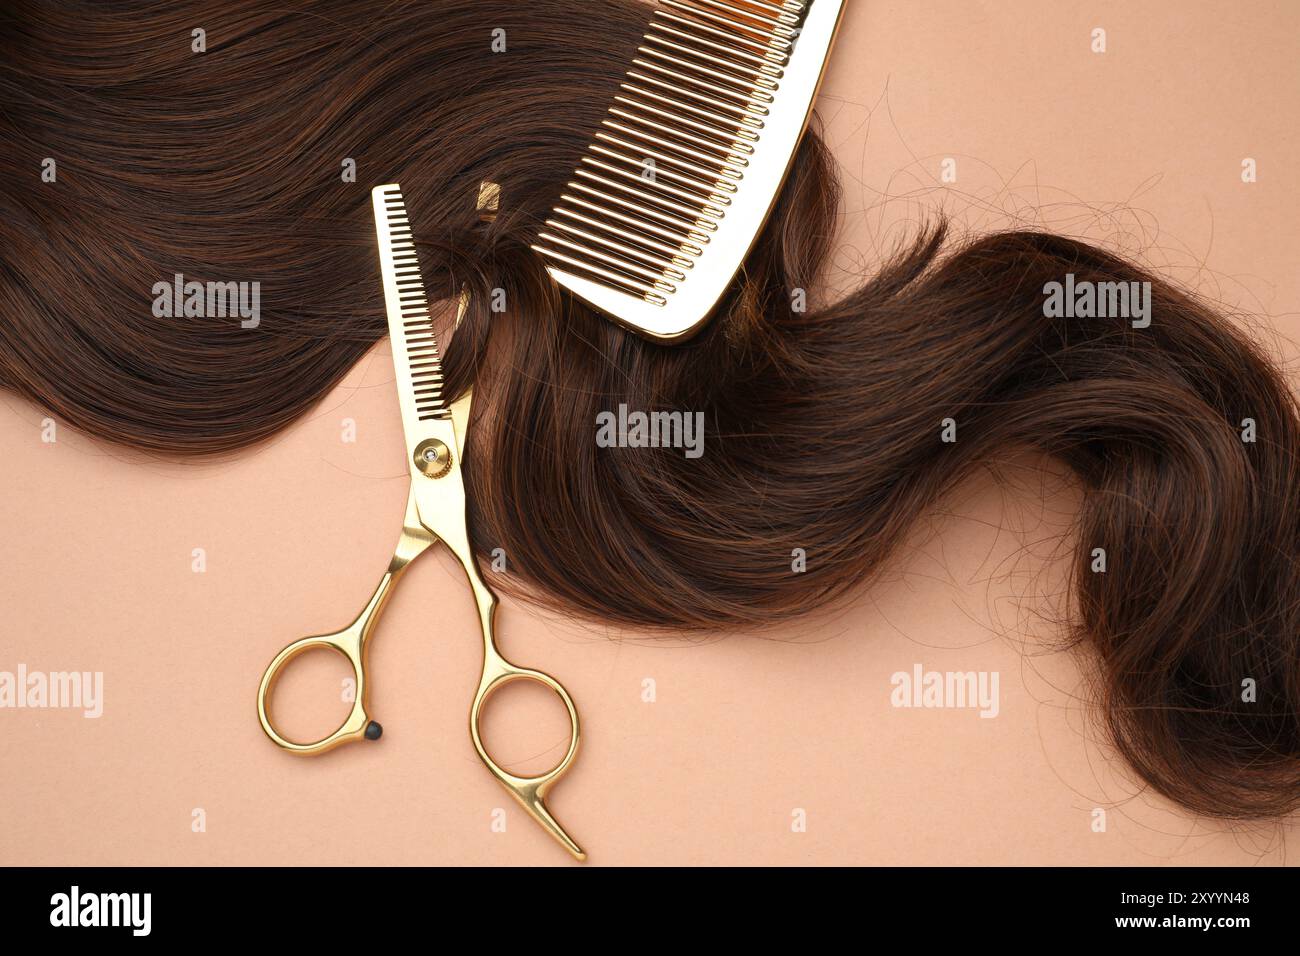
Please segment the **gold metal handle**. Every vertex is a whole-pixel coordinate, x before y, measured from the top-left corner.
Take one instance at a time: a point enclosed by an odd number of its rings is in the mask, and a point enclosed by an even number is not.
[[[263,674],[258,695],[258,715],[263,730],[272,741],[289,752],[301,755],[317,755],[345,743],[363,738],[375,740],[382,734],[382,726],[369,718],[367,707],[368,693],[365,670],[367,645],[394,584],[410,564],[437,541],[436,537],[420,524],[415,498],[412,492],[408,497],[403,531],[388,569],[365,608],[353,623],[341,631],[331,634],[304,638],[287,646],[270,663]],[[303,743],[291,741],[279,734],[271,720],[270,699],[282,669],[303,653],[316,647],[340,652],[351,663],[356,681],[355,698],[351,713],[337,730],[318,741]]]
[[[367,709],[368,695],[365,673],[365,658],[366,644],[395,577],[391,571],[385,574],[366,608],[354,623],[342,631],[333,634],[307,637],[290,644],[277,654],[263,674],[258,695],[258,713],[263,730],[272,741],[289,752],[301,755],[313,755],[325,752],[345,743],[363,738],[375,740],[382,734],[382,726],[370,719]],[[334,732],[315,742],[293,742],[284,737],[276,730],[271,716],[270,699],[282,670],[296,658],[307,651],[318,648],[332,650],[342,654],[352,666],[356,680],[355,699],[350,714]]]
[[[474,746],[482,761],[493,775],[534,819],[579,861],[585,861],[586,854],[551,814],[546,804],[546,797],[551,787],[569,768],[576,757],[580,741],[580,722],[575,704],[565,688],[551,676],[541,671],[518,667],[502,657],[495,643],[494,626],[497,599],[480,575],[467,541],[458,533],[444,539],[460,559],[476,601],[484,644],[483,671],[469,714],[469,729]],[[570,740],[568,749],[562,760],[548,772],[532,777],[519,776],[504,769],[490,755],[483,742],[480,729],[482,711],[489,697],[503,686],[518,680],[528,680],[543,684],[557,694],[566,708],[570,722]]]
[[[580,862],[587,855],[552,816],[546,805],[546,796],[555,782],[566,772],[575,759],[580,741],[580,727],[577,709],[565,688],[550,676],[540,671],[517,667],[502,656],[495,643],[494,624],[497,599],[480,574],[469,539],[465,516],[465,495],[460,461],[454,461],[449,469],[433,475],[416,468],[412,472],[412,490],[423,525],[448,547],[460,562],[474,595],[484,644],[483,669],[469,715],[469,729],[475,749],[494,777],[513,795],[523,808]],[[540,776],[525,777],[512,774],[495,762],[484,746],[480,732],[481,712],[488,697],[506,684],[519,680],[530,680],[545,685],[559,696],[569,714],[571,733],[568,751],[557,766]],[[450,407],[452,430],[449,437],[462,457],[465,444],[456,437],[466,434],[472,395],[468,390]],[[468,299],[462,296],[462,312]]]
[[[579,716],[571,697],[562,685],[552,677],[540,671],[517,667],[504,659],[491,645],[486,659],[482,679],[471,708],[470,730],[474,745],[482,761],[501,784],[512,794],[522,807],[579,861],[586,860],[586,854],[553,817],[545,802],[550,788],[569,768],[577,754],[580,738]],[[571,728],[569,747],[563,759],[552,769],[540,775],[528,777],[512,774],[495,762],[484,745],[480,731],[481,713],[488,698],[499,689],[517,680],[530,680],[547,686],[559,696],[568,713]]]

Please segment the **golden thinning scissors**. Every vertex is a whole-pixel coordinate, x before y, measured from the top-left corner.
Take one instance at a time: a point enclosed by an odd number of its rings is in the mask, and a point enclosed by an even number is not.
[[[407,447],[411,482],[403,529],[391,563],[370,600],[353,624],[336,633],[304,638],[287,646],[271,661],[262,678],[258,699],[259,720],[266,734],[279,746],[295,754],[314,755],[358,739],[378,739],[383,729],[369,717],[365,669],[367,645],[394,584],[413,560],[442,540],[461,563],[477,603],[484,648],[482,673],[469,713],[470,735],[477,753],[493,775],[544,828],[580,861],[586,856],[546,808],[546,793],[574,762],[579,743],[579,717],[571,697],[560,683],[541,671],[518,667],[505,659],[496,646],[493,627],[497,599],[481,578],[469,541],[466,522],[466,498],[461,468],[471,401],[470,390],[449,405],[443,399],[441,365],[410,226],[399,184],[375,187],[372,194],[396,380]],[[572,725],[568,752],[554,769],[534,777],[516,776],[498,765],[486,750],[479,730],[484,702],[498,689],[516,680],[531,680],[551,688],[562,700]],[[301,653],[317,647],[341,652],[353,666],[357,685],[351,715],[332,734],[313,743],[297,743],[280,736],[271,722],[269,700],[280,670]],[[462,293],[457,322],[464,313],[468,299]],[[492,190],[480,191],[480,209]]]

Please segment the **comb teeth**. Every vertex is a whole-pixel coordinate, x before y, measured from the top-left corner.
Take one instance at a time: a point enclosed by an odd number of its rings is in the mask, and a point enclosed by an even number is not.
[[[621,323],[652,338],[670,341],[688,337],[707,319],[730,284],[766,220],[802,135],[842,12],[842,0],[659,0],[650,26],[599,130],[533,247],[547,262],[550,273],[559,283]]]
[[[450,417],[450,411],[444,400],[441,361],[405,203],[399,185],[376,187],[373,193],[381,266],[385,274],[385,291],[388,302],[390,335],[399,376],[406,370],[412,393],[416,417],[418,421],[444,420]]]

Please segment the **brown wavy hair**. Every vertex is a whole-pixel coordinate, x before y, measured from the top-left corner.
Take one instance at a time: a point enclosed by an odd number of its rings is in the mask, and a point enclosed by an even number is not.
[[[911,528],[962,478],[1006,448],[1033,448],[1067,463],[1082,486],[1069,639],[1087,643],[1098,659],[1102,708],[1117,748],[1149,786],[1194,812],[1233,819],[1284,815],[1300,806],[1300,416],[1288,385],[1268,357],[1212,307],[1122,258],[1070,238],[1014,231],[955,245],[937,224],[845,298],[796,311],[797,291],[815,288],[832,242],[839,197],[832,161],[815,133],[806,138],[773,217],[724,306],[696,341],[672,349],[645,343],[556,292],[529,245],[595,128],[646,24],[641,2],[460,0],[386,4],[374,15],[337,0],[282,10],[251,1],[107,4],[10,2],[0,19],[0,383],[92,435],[176,455],[228,452],[272,436],[316,404],[385,330],[367,187],[399,180],[409,201],[428,287],[449,300],[466,283],[474,302],[445,357],[451,392],[476,384],[476,416],[467,463],[473,539],[481,551],[506,548],[515,585],[537,600],[598,620],[667,630],[781,623],[850,594],[882,567]],[[198,281],[258,280],[263,288],[261,323],[153,316],[150,289],[178,272]],[[619,407],[705,413],[706,453],[596,446],[596,415]],[[1043,287],[1070,273],[1080,282],[1152,282],[1152,322],[1045,316]],[[501,183],[504,207],[493,224],[480,224],[472,200],[482,179]],[[1090,573],[1092,549],[1106,549],[1108,573]],[[40,181],[44,158],[56,159],[56,182]],[[792,573],[794,547],[806,549],[807,571]],[[958,441],[941,441],[942,420],[956,422]],[[193,29],[205,30],[206,53],[191,49]],[[339,176],[344,159],[356,161],[355,183]],[[1243,419],[1253,419],[1257,441],[1242,441]]]

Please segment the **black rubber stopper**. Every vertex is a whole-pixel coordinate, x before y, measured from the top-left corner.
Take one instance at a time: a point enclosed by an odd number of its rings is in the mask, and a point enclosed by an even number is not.
[[[372,741],[380,738],[383,731],[382,727],[378,722],[371,720],[367,725],[364,732],[365,738]]]

